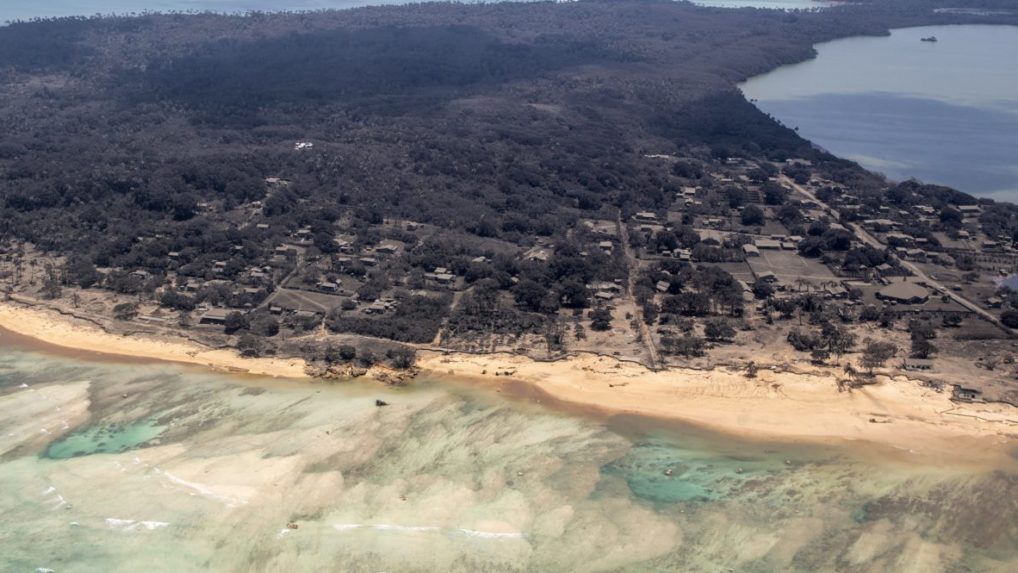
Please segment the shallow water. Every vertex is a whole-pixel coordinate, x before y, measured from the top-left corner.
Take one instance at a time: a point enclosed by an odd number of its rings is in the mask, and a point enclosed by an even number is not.
[[[850,38],[817,45],[817,59],[784,67],[745,82],[740,88],[762,109],[826,149],[897,180],[915,177],[927,182],[949,185],[974,195],[1018,202],[1018,75],[1010,55],[1018,53],[1018,26],[969,25],[894,29],[889,37]],[[935,36],[939,42],[921,42],[919,38]]]
[[[987,467],[932,467],[843,447],[752,443],[634,418],[595,419],[553,411],[532,402],[437,380],[397,391],[362,382],[333,384],[226,377],[171,365],[103,364],[12,349],[0,349],[0,561],[2,571],[31,571],[40,566],[58,571],[435,571],[1013,571],[1018,564],[1018,475],[1007,461]],[[377,397],[392,405],[375,407]]]

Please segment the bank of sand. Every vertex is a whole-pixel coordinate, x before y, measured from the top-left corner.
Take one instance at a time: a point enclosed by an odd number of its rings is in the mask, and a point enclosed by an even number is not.
[[[655,372],[637,364],[591,354],[581,354],[559,361],[543,362],[512,354],[472,354],[419,351],[418,364],[423,372],[441,378],[458,377],[475,384],[495,386],[508,380],[530,386],[567,405],[592,408],[608,414],[631,414],[682,421],[749,438],[808,441],[859,440],[883,444],[920,454],[977,455],[1018,444],[1018,409],[1004,404],[961,404],[950,401],[948,392],[937,392],[905,377],[878,377],[879,383],[840,393],[835,380],[844,374],[835,369],[808,368],[795,372],[776,372],[762,367],[754,380],[720,367],[710,371],[679,369]],[[181,338],[158,338],[135,335],[125,336],[108,333],[89,323],[72,319],[50,310],[0,302],[0,328],[56,346],[95,353],[194,364],[222,371],[305,379],[305,361],[293,358],[244,358],[229,349],[209,349]]]
[[[112,355],[199,365],[220,371],[278,377],[305,378],[305,361],[294,358],[243,358],[237,352],[227,349],[211,349],[179,337],[174,338],[139,335],[119,335],[107,332],[92,324],[65,316],[53,311],[7,303],[0,303],[0,328],[52,345],[69,349]]]
[[[428,352],[419,357],[419,366],[439,376],[467,376],[494,384],[512,378],[537,388],[551,398],[571,405],[592,407],[610,415],[624,413],[678,420],[748,438],[822,442],[856,440],[884,444],[915,455],[974,459],[999,455],[1018,444],[1018,409],[1005,404],[972,404],[951,402],[949,388],[941,393],[904,377],[877,376],[878,383],[839,393],[836,378],[845,375],[836,369],[807,367],[795,372],[779,372],[761,368],[756,378],[748,379],[744,373],[718,368],[708,371],[681,369],[653,372],[638,364],[620,361],[610,357],[586,354],[555,362],[540,362],[513,355],[471,355]]]

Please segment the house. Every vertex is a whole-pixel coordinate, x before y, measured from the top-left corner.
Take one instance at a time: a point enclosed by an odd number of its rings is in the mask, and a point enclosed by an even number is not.
[[[372,257],[362,257],[357,260],[361,263],[366,266],[372,267],[377,265],[378,262],[376,258]]]
[[[981,207],[978,205],[959,205],[957,210],[965,216],[973,216],[981,214]]]
[[[587,288],[592,291],[602,291],[618,293],[621,292],[621,286],[613,282],[604,281],[587,284]]]
[[[204,325],[225,325],[226,319],[228,315],[231,311],[227,309],[217,308],[213,308],[203,313],[199,320],[199,324]]]
[[[660,293],[667,293],[671,285],[668,281],[660,280],[655,285],[655,289]]]
[[[547,262],[550,258],[550,254],[546,251],[536,247],[525,254],[524,258],[529,261],[540,262]]]
[[[274,250],[274,255],[283,257],[287,260],[291,261],[296,259],[297,255],[297,250],[292,248],[285,245],[279,245]]]
[[[921,262],[925,262],[927,258],[927,254],[925,250],[917,248],[913,248],[905,250],[904,254],[907,259]]]
[[[394,241],[390,241],[386,240],[388,241],[383,241],[375,248],[375,252],[390,255],[397,253],[399,251],[401,244]]]
[[[598,243],[598,248],[607,254],[611,254],[614,248],[614,244],[609,240],[605,240]]]
[[[746,257],[760,257],[760,252],[758,247],[754,245],[750,244],[744,244],[742,247],[743,252]]]
[[[890,231],[898,226],[896,222],[888,219],[870,219],[863,221],[863,225],[870,228],[875,231],[882,232]]]
[[[388,309],[388,305],[382,301],[379,300],[372,303],[366,307],[364,312],[367,314],[384,314]]]
[[[849,298],[849,291],[843,286],[839,284],[828,284],[824,286],[823,290],[827,298],[839,299]]]
[[[889,284],[881,289],[876,293],[877,298],[894,303],[903,304],[921,304],[926,302],[929,298],[929,291],[925,288],[915,283],[907,282],[903,281]]]
[[[779,250],[782,248],[780,240],[770,239],[757,239],[753,244],[760,250]]]
[[[902,366],[903,369],[913,371],[928,371],[933,369],[933,361],[926,359],[920,359],[908,358],[903,361]]]
[[[976,389],[968,388],[956,384],[953,385],[952,398],[954,400],[967,402],[982,401],[981,391]]]
[[[652,212],[637,212],[633,217],[636,221],[645,222],[657,222],[658,219],[656,214]]]
[[[316,286],[317,289],[321,291],[326,292],[334,293],[339,291],[339,286],[338,282],[324,281],[320,281]]]

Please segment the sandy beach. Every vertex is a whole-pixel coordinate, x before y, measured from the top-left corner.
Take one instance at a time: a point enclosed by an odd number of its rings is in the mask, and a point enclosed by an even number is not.
[[[958,403],[951,401],[949,389],[939,393],[903,376],[877,376],[877,384],[839,393],[836,378],[845,376],[839,369],[802,366],[796,372],[778,372],[762,367],[755,379],[720,367],[709,371],[676,368],[654,372],[638,364],[592,354],[580,354],[554,362],[542,362],[511,354],[481,355],[420,351],[417,360],[423,374],[445,379],[461,379],[473,385],[496,387],[508,381],[532,387],[567,406],[583,407],[607,414],[631,414],[685,422],[752,439],[770,439],[820,442],[838,440],[874,442],[919,455],[937,456],[961,451],[974,458],[991,451],[998,453],[1018,441],[1018,409],[1005,404]],[[192,364],[228,372],[305,379],[305,361],[294,358],[244,358],[229,349],[209,349],[182,339],[116,335],[51,311],[9,303],[0,305],[0,328],[62,348],[119,356]]]
[[[591,407],[609,414],[634,414],[681,421],[748,438],[822,442],[848,440],[879,443],[917,455],[939,456],[963,454],[975,459],[993,451],[997,454],[1018,442],[1018,409],[1005,404],[957,403],[950,400],[950,388],[940,392],[903,377],[877,376],[877,383],[850,391],[838,392],[836,380],[842,371],[804,366],[799,372],[777,372],[762,368],[755,379],[720,367],[709,371],[678,369],[655,372],[636,364],[596,355],[579,355],[563,361],[539,362],[513,355],[477,355],[421,353],[418,365],[437,375],[465,376],[496,384],[509,378],[534,386],[553,399],[572,405]]]
[[[69,349],[111,355],[198,365],[220,371],[276,377],[305,378],[305,361],[295,358],[243,358],[235,351],[227,349],[210,349],[180,338],[168,338],[131,335],[123,336],[109,333],[87,322],[75,320],[52,311],[8,303],[0,303],[0,328],[52,345]]]

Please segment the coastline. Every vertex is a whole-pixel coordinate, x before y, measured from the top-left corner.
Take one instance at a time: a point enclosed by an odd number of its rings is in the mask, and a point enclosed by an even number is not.
[[[421,377],[450,378],[499,392],[505,382],[529,388],[567,408],[610,416],[632,415],[693,425],[746,439],[809,442],[865,442],[891,447],[917,456],[980,459],[1003,452],[1018,443],[1018,409],[1006,404],[952,402],[947,391],[938,392],[904,376],[877,376],[878,383],[839,393],[836,380],[845,376],[839,369],[804,366],[794,372],[761,368],[754,380],[721,367],[706,371],[683,368],[653,371],[642,365],[596,354],[576,354],[557,361],[544,362],[513,354],[474,354],[419,350],[418,363]],[[303,359],[295,358],[244,358],[230,349],[209,349],[181,338],[116,335],[52,311],[9,302],[0,302],[0,329],[48,345],[114,359],[121,357],[196,365],[221,372],[308,380]]]
[[[304,360],[297,358],[244,358],[231,349],[216,349],[204,347],[183,338],[112,334],[94,325],[51,311],[8,301],[0,302],[0,329],[53,346],[102,355],[179,363],[199,366],[222,372],[237,374],[249,374],[281,378],[307,378]]]
[[[835,442],[866,442],[901,450],[911,455],[962,461],[995,456],[1018,444],[1018,409],[1003,403],[953,403],[948,390],[938,392],[904,376],[877,375],[877,383],[839,393],[836,380],[845,376],[839,369],[804,366],[801,370],[783,372],[762,368],[755,379],[747,379],[744,374],[719,367],[705,371],[683,368],[655,371],[610,357],[584,354],[553,362],[540,362],[521,356],[505,354],[475,355],[421,351],[417,365],[433,375],[469,378],[480,384],[496,385],[505,379],[524,384],[563,404],[609,415],[631,415],[682,422],[746,439],[824,443]]]

